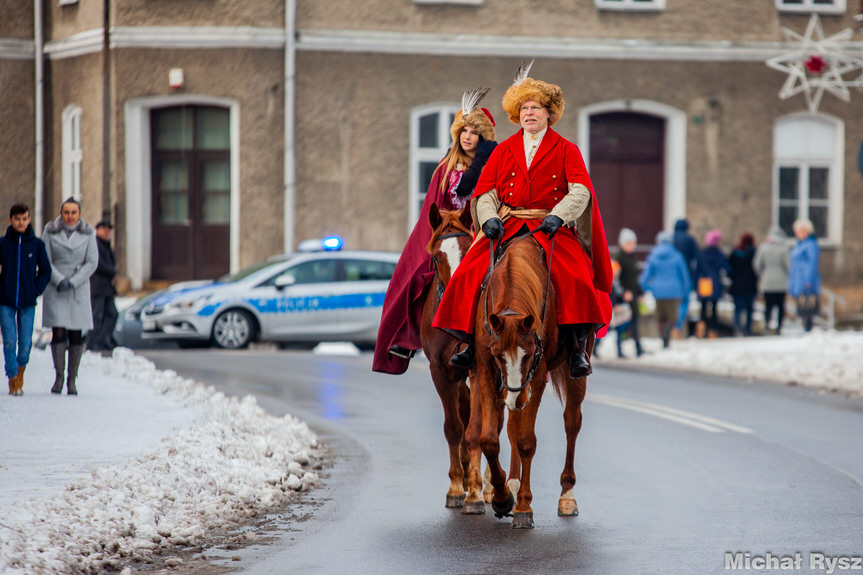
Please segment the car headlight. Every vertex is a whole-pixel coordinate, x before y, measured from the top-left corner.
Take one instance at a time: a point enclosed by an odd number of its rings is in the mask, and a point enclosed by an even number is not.
[[[166,305],[166,308],[185,310],[194,309],[201,306],[212,298],[212,294],[209,294],[190,299],[175,301],[171,302]]]

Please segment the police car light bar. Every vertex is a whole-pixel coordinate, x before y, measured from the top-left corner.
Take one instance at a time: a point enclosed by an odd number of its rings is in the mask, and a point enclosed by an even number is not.
[[[323,239],[307,239],[302,241],[298,246],[298,251],[303,252],[330,251],[337,251],[341,250],[344,244],[344,240],[337,236],[330,236]]]

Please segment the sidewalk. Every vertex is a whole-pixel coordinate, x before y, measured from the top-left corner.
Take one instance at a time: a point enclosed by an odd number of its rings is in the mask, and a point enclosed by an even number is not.
[[[203,541],[211,530],[245,522],[257,513],[290,502],[296,492],[312,488],[319,481],[313,468],[317,441],[305,424],[289,416],[278,418],[266,414],[251,397],[236,400],[168,371],[158,372],[151,362],[124,349],[116,350],[112,359],[87,352],[81,363],[77,397],[49,394],[54,372],[49,352],[34,349],[25,375],[24,396],[0,396],[0,573],[26,575],[117,570],[123,560],[146,560],[150,555]]]

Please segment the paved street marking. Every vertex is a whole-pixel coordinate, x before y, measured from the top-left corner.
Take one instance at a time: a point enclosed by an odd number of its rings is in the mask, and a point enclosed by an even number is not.
[[[656,404],[602,394],[588,393],[587,400],[594,402],[650,415],[713,433],[721,433],[728,431],[746,434],[753,433],[753,430],[707,416]]]

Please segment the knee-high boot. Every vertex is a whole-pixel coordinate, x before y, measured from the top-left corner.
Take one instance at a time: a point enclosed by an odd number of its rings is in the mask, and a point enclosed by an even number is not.
[[[69,345],[69,356],[67,382],[67,395],[77,395],[76,382],[80,361],[84,351],[84,344]]]
[[[55,381],[51,389],[51,393],[58,394],[62,393],[65,373],[66,355],[66,342],[59,342],[57,343],[51,343],[51,349],[55,372]]]
[[[592,370],[587,349],[590,333],[593,328],[593,324],[576,324],[572,326],[573,342],[573,350],[570,359],[570,377],[577,378],[585,377],[592,374]]]

